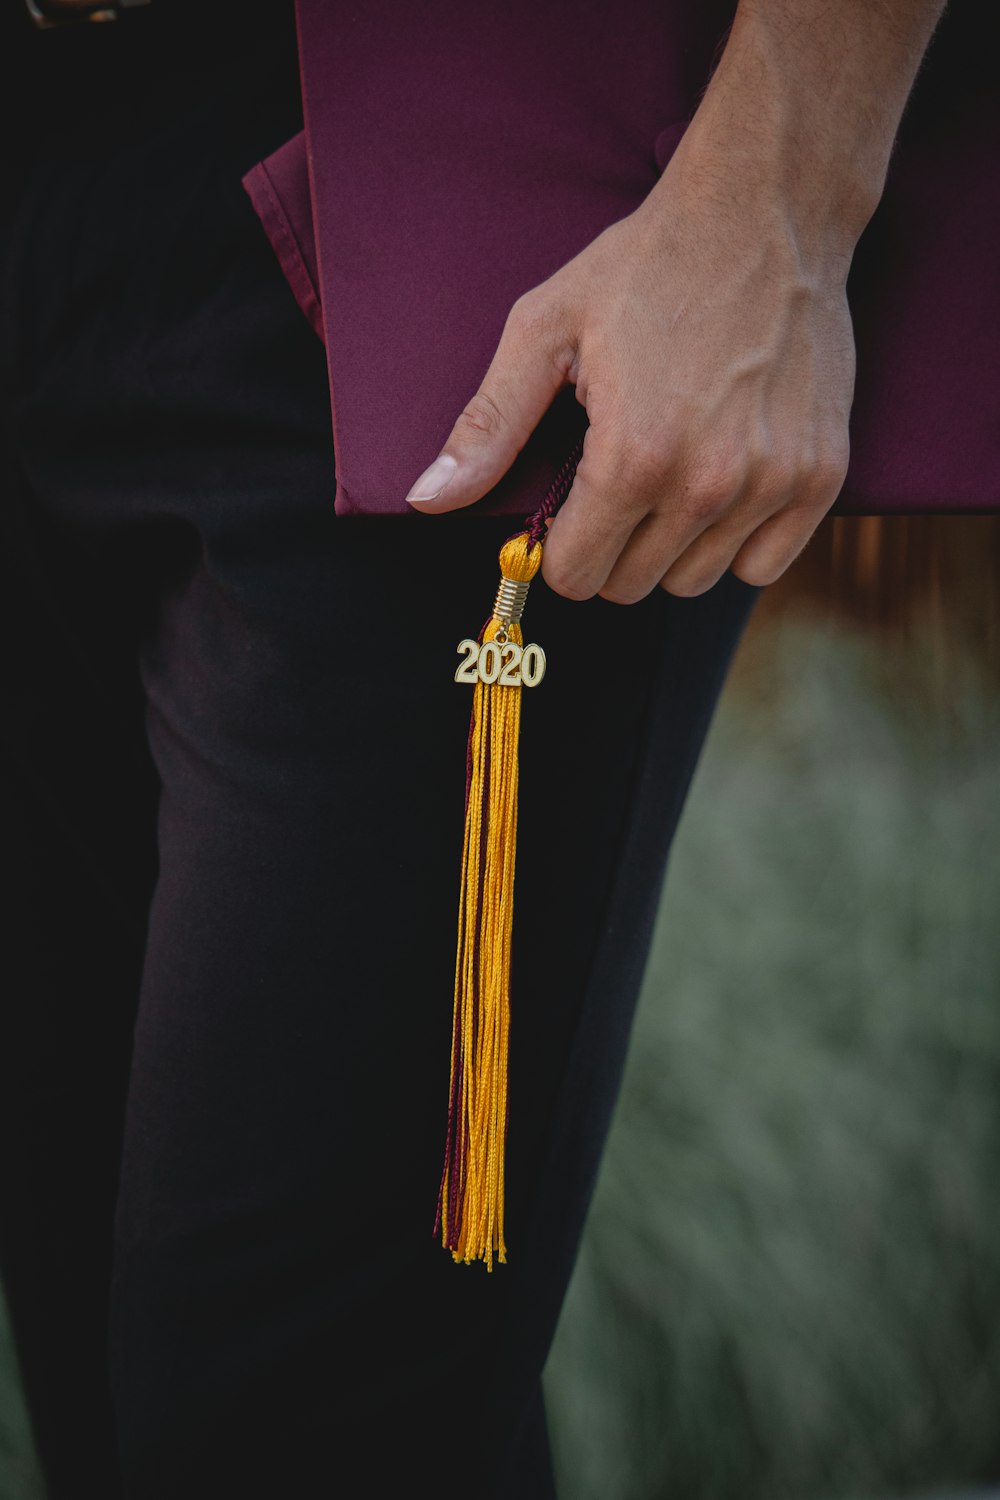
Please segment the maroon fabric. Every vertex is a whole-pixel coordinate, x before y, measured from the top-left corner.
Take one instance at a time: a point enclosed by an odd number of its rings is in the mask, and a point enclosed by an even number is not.
[[[299,303],[326,343],[332,402],[338,513],[411,513],[404,494],[441,447],[493,357],[510,305],[641,202],[665,167],[695,108],[723,42],[734,5],[678,0],[627,0],[612,8],[579,0],[556,0],[540,8],[526,0],[477,11],[475,27],[457,0],[409,8],[378,0],[351,9],[322,0],[296,0],[306,129],[243,178]],[[849,472],[834,514],[1000,510],[1000,97],[988,65],[984,8],[968,4],[947,11],[928,50],[900,128],[883,197],[859,243],[848,284],[858,355]],[[487,514],[526,514],[538,506],[587,423],[569,388],[558,395],[510,472],[476,507]]]
[[[304,133],[300,133],[243,176],[242,182],[263,225],[296,298],[316,333],[324,339],[320,300],[318,271],[306,159]]]

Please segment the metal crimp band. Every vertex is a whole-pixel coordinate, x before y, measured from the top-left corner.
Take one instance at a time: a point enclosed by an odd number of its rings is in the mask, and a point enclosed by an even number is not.
[[[493,608],[493,616],[507,625],[519,622],[521,618],[530,585],[530,580],[521,581],[502,577]]]

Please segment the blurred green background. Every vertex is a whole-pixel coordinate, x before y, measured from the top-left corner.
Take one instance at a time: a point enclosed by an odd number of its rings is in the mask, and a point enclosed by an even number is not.
[[[615,1125],[546,1380],[561,1496],[566,1500],[841,1500],[984,1494],[1000,1477],[1000,549],[997,518],[866,521],[828,518],[787,576],[765,592],[737,654],[678,830]],[[7,1328],[0,1338],[0,1500],[43,1500]]]
[[[620,1105],[546,1381],[562,1492],[570,1500],[815,1500],[954,1492],[1000,1478],[1000,670],[996,520],[856,521],[828,521],[789,574],[762,599],[740,648],[692,787],[673,852]]]

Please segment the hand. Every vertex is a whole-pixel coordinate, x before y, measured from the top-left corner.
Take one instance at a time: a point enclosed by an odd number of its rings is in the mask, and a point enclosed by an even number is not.
[[[502,478],[560,387],[572,382],[590,420],[573,487],[551,524],[541,574],[554,590],[570,598],[636,602],[658,585],[677,595],[701,594],[728,569],[752,585],[774,582],[801,551],[840,491],[847,469],[856,354],[845,287],[854,247],[880,198],[899,120],[945,0],[739,0],[728,38],[701,102],[660,179],[636,211],[608,228],[556,273],[515,301],[483,383],[455,424],[436,464],[452,471],[428,487],[423,475],[411,492],[439,491],[417,508],[445,511],[476,502]]]
[[[576,257],[514,303],[482,386],[462,412],[441,452],[458,461],[453,479],[421,510],[449,510],[474,503],[503,477],[560,387],[572,382],[590,422],[573,486],[549,528],[541,574],[555,591],[574,600],[598,594],[618,604],[636,602],[658,585],[677,595],[699,595],[729,569],[752,585],[772,583],[801,551],[842,487],[848,460],[848,424],[855,370],[853,334],[845,291],[849,255],[807,254],[766,183],[749,183],[717,156],[708,166],[691,124],[656,187],[635,212],[605,230]]]

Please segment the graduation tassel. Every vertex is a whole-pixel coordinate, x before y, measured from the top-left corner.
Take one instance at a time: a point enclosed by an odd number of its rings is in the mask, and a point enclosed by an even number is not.
[[[581,438],[539,509],[528,520],[525,529],[506,539],[499,554],[501,578],[492,612],[476,637],[461,640],[455,681],[474,685],[466,762],[465,825],[462,851],[447,1138],[435,1228],[456,1261],[485,1260],[488,1271],[507,1260],[504,1232],[504,1173],[508,1112],[508,1050],[510,1027],[510,981],[518,794],[518,752],[522,689],[541,683],[547,662],[541,645],[524,644],[520,622],[530,583],[540,568],[546,523],[569,489],[582,446]]]

